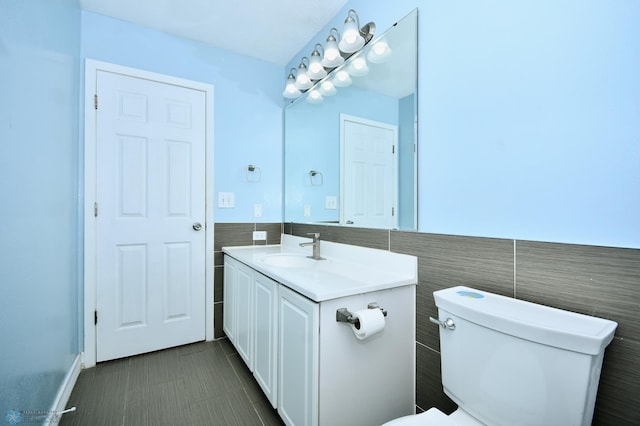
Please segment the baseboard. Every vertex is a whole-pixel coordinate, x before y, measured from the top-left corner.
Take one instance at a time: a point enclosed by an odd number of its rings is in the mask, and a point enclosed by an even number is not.
[[[52,405],[50,413],[59,413],[65,410],[71,394],[81,370],[81,355],[79,352],[76,356],[59,389],[55,399]]]

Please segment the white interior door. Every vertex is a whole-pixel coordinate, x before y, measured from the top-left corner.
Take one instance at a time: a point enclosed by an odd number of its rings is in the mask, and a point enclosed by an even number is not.
[[[206,120],[205,93],[199,90],[98,70],[97,79],[98,98],[96,133],[96,301],[97,311],[96,348],[97,362],[189,343],[205,339],[205,158]]]
[[[341,140],[341,224],[363,227],[392,229],[397,227],[397,165],[396,144],[398,131],[396,126],[341,114],[340,118]]]

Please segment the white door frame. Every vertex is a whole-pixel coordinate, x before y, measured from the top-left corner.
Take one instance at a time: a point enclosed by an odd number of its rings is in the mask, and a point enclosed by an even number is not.
[[[94,313],[96,309],[97,278],[96,259],[97,254],[96,243],[96,223],[94,215],[94,203],[96,199],[97,172],[96,167],[96,119],[94,101],[98,70],[126,75],[184,87],[205,92],[206,127],[205,154],[205,214],[205,251],[206,255],[205,276],[205,332],[206,340],[214,340],[214,288],[214,223],[213,219],[214,205],[213,189],[214,167],[214,89],[213,85],[98,61],[87,58],[85,65],[84,120],[84,255],[84,341],[83,364],[85,368],[95,366],[96,362],[96,327],[94,323]]]

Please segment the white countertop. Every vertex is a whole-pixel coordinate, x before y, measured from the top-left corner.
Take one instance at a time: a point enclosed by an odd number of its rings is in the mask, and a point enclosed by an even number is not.
[[[402,286],[417,284],[417,258],[413,256],[350,245],[321,241],[321,255],[326,260],[316,260],[308,259],[304,267],[283,267],[271,265],[264,262],[265,257],[291,254],[298,254],[312,255],[312,247],[300,247],[298,243],[311,241],[311,239],[282,234],[282,245],[224,247],[223,252],[265,275],[316,302]]]

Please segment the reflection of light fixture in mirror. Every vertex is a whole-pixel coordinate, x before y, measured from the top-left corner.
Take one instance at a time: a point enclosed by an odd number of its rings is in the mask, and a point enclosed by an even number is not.
[[[367,75],[369,73],[369,69],[366,60],[362,55],[358,57],[353,59],[349,65],[348,70],[350,75],[358,77]]]
[[[307,74],[307,67],[304,62],[305,60],[309,61],[307,57],[303,57],[300,63],[297,71],[296,80],[295,84],[298,89],[303,90],[308,89],[314,85],[311,80]]]
[[[319,90],[317,89],[312,89],[309,93],[306,99],[308,103],[315,104],[321,103],[323,101],[323,97]]]
[[[351,85],[352,84],[352,80],[349,74],[346,70],[342,69],[336,73],[336,74],[333,81],[333,84],[338,87],[347,87]]]
[[[338,29],[334,28],[331,28],[330,33],[326,41],[327,42],[324,48],[324,54],[321,63],[324,67],[329,68],[334,68],[339,66],[344,63],[344,59],[341,55],[336,39],[333,35],[334,30],[339,37]]]
[[[350,9],[344,25],[342,37],[339,45],[340,51],[347,53],[352,53],[357,51],[363,47],[366,42],[360,32],[359,19],[357,12],[352,9]],[[355,17],[355,21],[352,15],[352,13]]]
[[[328,74],[324,67],[321,63],[321,56],[318,48],[324,51],[324,50],[321,44],[317,43],[314,48],[314,50],[309,60],[309,68],[307,72],[308,77],[313,80],[319,80],[323,78]]]
[[[336,94],[337,92],[333,82],[330,80],[325,80],[321,82],[318,91],[324,96],[330,96]]]
[[[283,94],[284,97],[291,99],[298,98],[302,94],[295,84],[296,81],[294,76],[295,68],[291,68],[290,73],[287,80]]]
[[[384,63],[390,58],[392,51],[385,40],[379,40],[372,45],[367,55],[368,60],[374,63]]]

